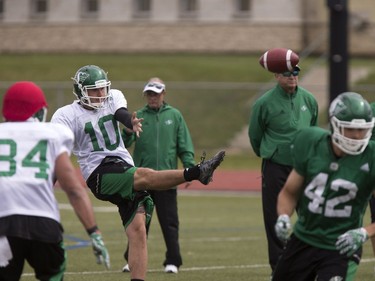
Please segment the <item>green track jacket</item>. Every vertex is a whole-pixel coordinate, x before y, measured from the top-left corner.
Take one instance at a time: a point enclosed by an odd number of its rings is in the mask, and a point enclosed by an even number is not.
[[[142,132],[138,139],[135,134],[129,135],[123,134],[126,147],[130,147],[133,142],[135,142],[133,157],[136,166],[152,168],[156,170],[177,169],[179,157],[185,169],[186,168],[195,166],[194,153],[194,149],[192,139],[186,123],[180,111],[165,103],[158,111],[149,108],[147,105],[141,109],[137,111],[137,118],[144,118],[142,125]]]
[[[291,142],[298,130],[305,127],[317,125],[318,113],[318,105],[314,96],[309,92],[301,87],[297,87],[296,91],[293,95],[287,94],[278,83],[275,87],[268,91],[257,100],[252,107],[249,125],[248,133],[251,145],[256,155],[264,159],[269,159],[276,163],[284,165],[292,165],[290,149]]]

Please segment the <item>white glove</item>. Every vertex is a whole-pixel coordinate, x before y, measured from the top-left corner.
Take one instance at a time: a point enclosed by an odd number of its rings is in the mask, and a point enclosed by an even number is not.
[[[279,216],[275,225],[275,231],[277,236],[281,241],[285,243],[288,239],[291,232],[291,225],[290,218],[288,215],[284,214]]]
[[[105,246],[101,236],[102,235],[96,232],[93,232],[90,236],[92,244],[94,254],[96,257],[98,265],[104,263],[105,266],[108,270],[110,267],[110,259],[108,251]]]
[[[336,249],[340,251],[340,254],[346,254],[348,257],[352,255],[361,247],[363,243],[367,241],[369,238],[368,234],[365,228],[362,228],[364,227],[356,229],[350,230],[339,236],[336,243]]]

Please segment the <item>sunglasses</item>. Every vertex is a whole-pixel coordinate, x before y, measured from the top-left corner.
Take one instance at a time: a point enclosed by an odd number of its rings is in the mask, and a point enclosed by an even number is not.
[[[154,87],[158,89],[164,89],[165,86],[163,84],[157,83],[149,83],[145,86],[150,87]]]
[[[282,75],[284,77],[291,77],[293,74],[293,76],[297,76],[299,75],[299,71],[297,70],[295,70],[291,72],[290,71],[286,72],[283,72]]]

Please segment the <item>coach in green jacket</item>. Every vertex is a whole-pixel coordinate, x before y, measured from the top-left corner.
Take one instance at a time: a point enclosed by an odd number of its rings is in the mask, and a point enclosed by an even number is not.
[[[276,86],[268,91],[257,100],[252,107],[248,133],[251,145],[256,155],[262,158],[262,195],[263,215],[268,244],[269,263],[273,272],[283,247],[281,242],[277,237],[274,228],[278,216],[276,211],[277,197],[287,178],[292,168],[292,161],[290,151],[291,141],[298,130],[305,127],[317,125],[318,111],[318,105],[316,100],[312,94],[298,85],[298,76],[301,69],[297,65],[292,72],[274,73],[277,82]]]
[[[176,169],[178,164],[179,158],[186,169],[195,165],[193,144],[189,130],[185,121],[180,111],[173,107],[167,104],[164,100],[166,93],[166,87],[163,81],[158,78],[151,78],[144,88],[143,92],[147,103],[144,107],[137,111],[137,118],[144,118],[142,125],[143,131],[138,138],[133,134],[124,136],[126,146],[128,147],[135,141],[133,156],[135,166],[152,168],[156,170]],[[178,273],[178,269],[182,264],[178,236],[179,238],[179,224],[177,204],[177,188],[164,191],[150,191],[151,196],[154,201],[158,218],[163,234],[167,249],[164,264],[166,273]]]

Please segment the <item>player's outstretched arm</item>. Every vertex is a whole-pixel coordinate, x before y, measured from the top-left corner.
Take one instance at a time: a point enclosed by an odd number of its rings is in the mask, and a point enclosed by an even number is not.
[[[81,185],[74,168],[67,153],[63,153],[56,159],[55,173],[61,187],[66,193],[71,204],[76,214],[88,233],[90,237],[95,255],[97,259],[97,263],[104,263],[107,269],[110,267],[110,261],[108,252],[102,239],[101,234],[97,226],[91,202],[89,197],[84,187]]]
[[[131,114],[128,110],[124,108],[119,108],[115,113],[115,119],[121,123],[126,127],[125,132],[130,135],[131,133],[135,133],[138,138],[139,136],[142,131],[142,124],[143,118],[137,118],[136,111]]]

